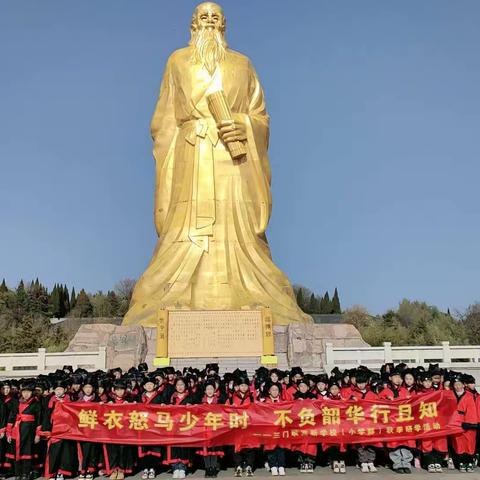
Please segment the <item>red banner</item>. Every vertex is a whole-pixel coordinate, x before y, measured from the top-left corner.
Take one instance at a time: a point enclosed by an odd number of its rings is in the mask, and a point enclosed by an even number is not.
[[[348,444],[407,440],[451,435],[463,431],[456,417],[456,401],[451,392],[436,392],[431,394],[418,396],[408,400],[382,401],[356,401],[310,400],[276,403],[257,403],[244,407],[220,405],[164,406],[136,403],[120,404],[78,403],[58,403],[54,412],[52,437],[93,442],[145,445],[208,446],[233,445],[238,449],[244,447],[258,447],[264,444],[286,446],[315,443],[333,444],[344,443]]]

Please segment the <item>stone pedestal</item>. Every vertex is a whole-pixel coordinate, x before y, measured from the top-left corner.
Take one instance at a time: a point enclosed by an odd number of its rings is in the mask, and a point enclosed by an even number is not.
[[[278,359],[278,368],[286,370],[298,365],[310,373],[319,373],[323,371],[325,359],[326,342],[331,343],[335,346],[350,347],[356,346],[361,347],[369,346],[362,338],[359,332],[354,326],[346,324],[291,324],[287,326],[274,326],[275,353]],[[119,367],[127,369],[144,361],[153,369],[153,359],[156,355],[156,329],[137,326],[120,326],[108,324],[82,325],[68,347],[67,351],[95,351],[100,346],[105,346],[107,350],[107,368]],[[219,363],[221,373],[234,370],[236,368],[247,369],[250,374],[261,365],[259,357],[225,357],[219,358],[209,357],[171,358],[171,365],[179,369],[188,366],[203,368],[206,364],[215,362]]]

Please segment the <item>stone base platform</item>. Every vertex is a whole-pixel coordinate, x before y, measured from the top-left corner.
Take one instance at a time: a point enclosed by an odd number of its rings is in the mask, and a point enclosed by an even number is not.
[[[362,338],[359,332],[354,326],[346,324],[293,324],[286,326],[274,326],[275,353],[278,359],[278,369],[289,369],[295,366],[300,366],[310,373],[319,373],[323,371],[325,356],[326,342],[330,342],[335,346],[344,347],[362,347],[369,346]],[[69,345],[66,351],[95,351],[100,346],[106,346],[107,368],[121,367],[127,369],[144,361],[153,369],[153,360],[156,355],[156,329],[139,326],[122,326],[111,324],[90,324],[81,326]],[[247,370],[250,374],[261,365],[259,357],[225,357],[219,358],[194,357],[181,359],[171,358],[171,365],[179,369],[189,366],[202,368],[208,363],[219,363],[221,373],[239,368]]]

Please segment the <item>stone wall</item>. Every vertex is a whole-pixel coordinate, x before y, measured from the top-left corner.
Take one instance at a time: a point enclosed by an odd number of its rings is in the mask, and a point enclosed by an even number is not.
[[[70,343],[66,351],[91,351],[98,350],[99,346],[106,346],[107,369],[118,367],[125,369],[135,366],[144,361],[147,354],[147,340],[144,328],[140,326],[119,326],[111,324],[89,324],[81,326]]]

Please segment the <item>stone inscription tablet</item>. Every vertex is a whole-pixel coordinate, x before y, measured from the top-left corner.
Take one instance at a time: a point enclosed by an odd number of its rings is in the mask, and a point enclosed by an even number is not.
[[[259,356],[263,354],[262,315],[261,310],[216,311],[178,311],[169,311],[168,320],[168,354],[170,358],[207,357],[228,357]]]

